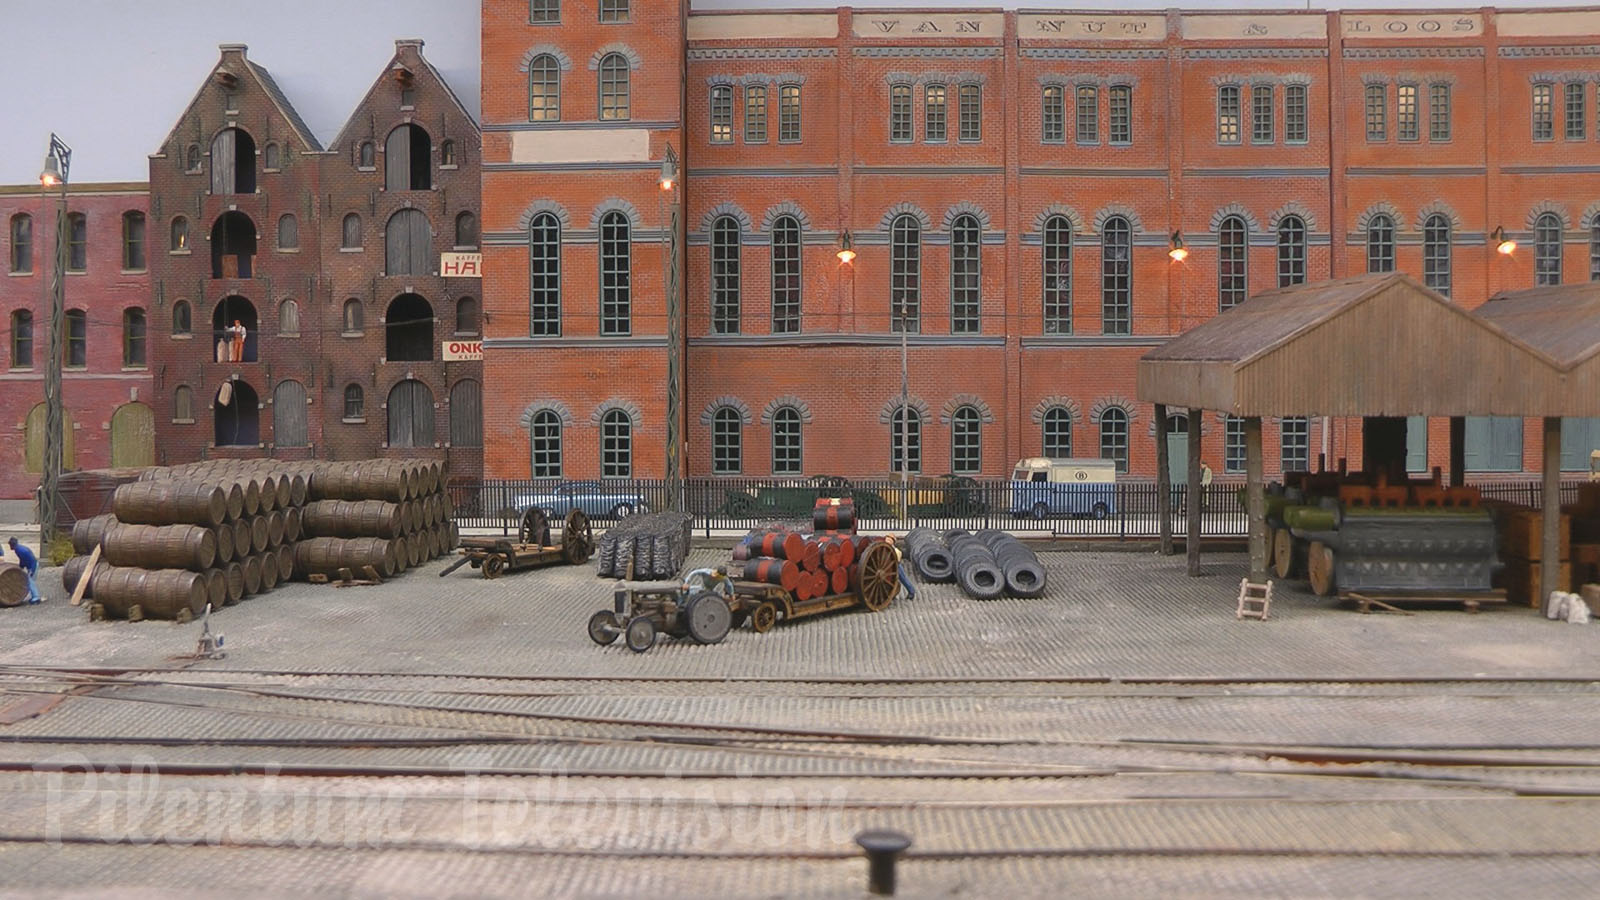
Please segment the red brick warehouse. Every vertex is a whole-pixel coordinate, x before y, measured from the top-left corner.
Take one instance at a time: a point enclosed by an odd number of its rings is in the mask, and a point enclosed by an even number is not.
[[[1153,413],[1134,399],[1134,362],[1148,349],[1249,295],[1278,285],[1391,268],[1411,272],[1470,308],[1498,290],[1587,277],[1600,269],[1600,128],[1596,122],[1600,11],[1131,13],[873,10],[689,12],[683,3],[612,0],[485,0],[483,20],[487,364],[499,388],[486,399],[486,469],[491,476],[661,474],[664,462],[666,203],[685,203],[685,433],[691,474],[880,474],[892,469],[900,388],[899,311],[907,329],[912,467],[995,476],[1026,454],[1116,456],[1136,475],[1154,473]],[[1517,471],[1540,454],[1537,431],[1512,418],[1469,422],[1470,468]],[[1346,450],[1347,424],[1297,419],[1268,423],[1269,471]],[[1203,423],[1205,459],[1220,473],[1242,467],[1242,431],[1220,417]],[[1415,466],[1439,461],[1444,424],[1413,422]],[[656,182],[668,144],[684,161],[682,192],[663,193]],[[1573,467],[1600,428],[1571,422]],[[834,256],[846,231],[860,256],[845,267]],[[1496,228],[1521,245],[1511,256],[1496,254]]]

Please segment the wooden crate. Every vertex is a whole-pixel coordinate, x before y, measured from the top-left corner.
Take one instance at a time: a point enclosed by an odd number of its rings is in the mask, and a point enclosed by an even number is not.
[[[1517,558],[1525,560],[1542,560],[1543,519],[1541,510],[1508,504],[1494,506],[1492,510],[1496,523],[1500,553],[1503,558]],[[1563,560],[1571,559],[1571,516],[1564,513],[1560,517],[1559,557]]]
[[[1540,608],[1543,604],[1542,575],[1542,563],[1536,560],[1509,558],[1496,579],[1507,592],[1507,599],[1510,603],[1527,605],[1533,608]],[[1562,561],[1558,580],[1559,590],[1573,590],[1577,587],[1573,583],[1571,562]]]

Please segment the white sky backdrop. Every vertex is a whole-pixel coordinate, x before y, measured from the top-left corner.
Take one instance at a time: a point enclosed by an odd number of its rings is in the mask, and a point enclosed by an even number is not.
[[[440,69],[475,116],[479,105],[479,0],[230,0],[209,4],[188,0],[0,0],[0,83],[8,86],[0,108],[0,184],[33,182],[37,177],[51,130],[59,133],[73,148],[73,182],[146,180],[149,153],[154,152],[216,61],[218,43],[248,43],[250,58],[268,69],[322,142],[331,140],[392,53],[395,38],[424,38],[426,56]],[[1164,9],[1171,0],[1128,0],[1079,6],[1046,0],[855,0],[856,8],[1070,8]],[[835,8],[839,0],[692,0],[694,10]],[[1185,9],[1307,8],[1278,0],[1230,0],[1181,4]],[[1444,4],[1424,0],[1370,0],[1364,3],[1314,3],[1313,8],[1438,8]],[[1499,8],[1589,5],[1597,0],[1503,0]]]

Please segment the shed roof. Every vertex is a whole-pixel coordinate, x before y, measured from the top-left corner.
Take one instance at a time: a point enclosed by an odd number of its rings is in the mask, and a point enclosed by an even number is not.
[[[1475,311],[1476,315],[1548,355],[1564,369],[1570,369],[1600,353],[1600,282],[1584,282],[1497,294]]]

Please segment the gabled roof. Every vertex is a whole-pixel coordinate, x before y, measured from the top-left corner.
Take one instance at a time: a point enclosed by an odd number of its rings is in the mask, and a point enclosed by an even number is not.
[[[237,77],[252,77],[260,89],[271,100],[275,107],[309,151],[319,151],[323,149],[314,134],[265,68],[249,60],[247,56],[247,47],[242,44],[224,44],[219,47],[221,55],[176,122],[162,140],[162,148],[173,141],[180,126],[190,116],[212,78],[226,63],[230,54],[236,53],[243,62],[244,71],[232,73]]]
[[[1563,368],[1569,370],[1600,353],[1600,282],[1591,281],[1497,294],[1474,313],[1551,357]]]
[[[263,67],[247,59],[245,64],[258,78],[278,109],[307,145],[308,150],[319,151],[323,149],[317,139],[294,106],[290,102],[268,71]]]
[[[384,67],[382,74],[373,82],[328,148],[333,151],[344,147],[347,136],[358,123],[358,115],[372,100],[375,93],[391,71],[406,62],[402,59],[408,49],[414,48],[418,62],[439,87],[465,120],[477,131],[477,122],[440,72],[422,53],[423,40],[419,39],[400,39],[395,42],[396,50]]]

